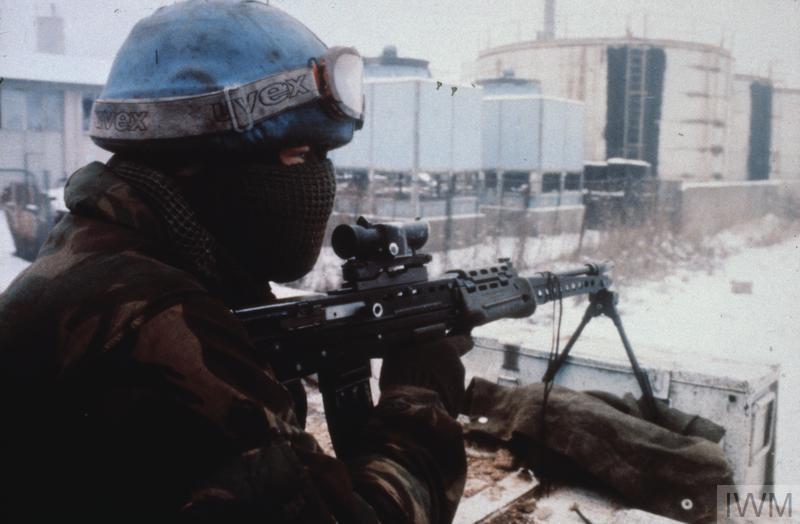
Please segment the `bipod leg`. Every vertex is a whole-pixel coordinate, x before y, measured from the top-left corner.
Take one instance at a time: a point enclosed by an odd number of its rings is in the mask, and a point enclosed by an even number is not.
[[[597,297],[598,293],[594,293],[589,296],[590,302],[586,309],[583,317],[580,323],[561,352],[555,360],[549,362],[548,367],[542,379],[542,382],[551,382],[569,355],[572,348],[579,338],[586,326],[592,318],[602,313],[602,305]]]
[[[606,292],[606,296],[603,297],[602,305],[603,313],[612,320],[618,332],[627,355],[632,367],[636,379],[641,389],[645,403],[645,411],[644,415],[647,420],[652,422],[656,422],[658,418],[658,410],[650,382],[648,376],[641,368],[635,355],[632,347],[627,337],[622,324],[621,318],[616,307],[616,293]]]

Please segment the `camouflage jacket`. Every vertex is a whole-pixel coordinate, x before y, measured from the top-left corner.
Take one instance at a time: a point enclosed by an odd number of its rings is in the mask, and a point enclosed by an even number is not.
[[[270,371],[256,365],[246,332],[220,299],[190,273],[177,266],[171,258],[160,218],[133,189],[104,164],[92,163],[71,176],[64,195],[71,212],[55,227],[36,260],[0,296],[0,374],[4,428],[1,432],[4,481],[0,513],[45,514],[103,516],[112,521],[153,517],[191,521],[244,520],[248,517],[289,522],[450,522],[463,489],[466,465],[460,426],[447,414],[434,391],[406,386],[384,391],[358,447],[360,453],[345,463],[323,453],[314,438],[297,426],[291,397]]]

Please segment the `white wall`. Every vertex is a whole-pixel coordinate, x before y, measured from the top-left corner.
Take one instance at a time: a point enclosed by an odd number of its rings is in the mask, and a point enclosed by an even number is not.
[[[707,46],[693,47],[666,47],[666,65],[659,144],[659,176],[664,179],[705,180],[725,176],[726,154],[726,137],[730,123],[728,117],[731,91],[732,59],[727,55]]]
[[[773,157],[771,178],[787,180],[800,180],[800,89],[778,89],[773,92],[773,111],[772,144]]]
[[[752,77],[734,76],[732,93],[729,124],[728,141],[727,170],[726,179],[730,180],[743,181],[748,179],[747,164],[749,145],[751,113],[751,96],[750,89]]]

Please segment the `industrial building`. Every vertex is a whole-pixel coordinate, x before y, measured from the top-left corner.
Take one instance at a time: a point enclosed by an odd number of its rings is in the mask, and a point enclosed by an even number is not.
[[[630,37],[610,38],[533,40],[490,48],[480,52],[474,72],[477,78],[498,76],[505,69],[513,69],[518,77],[536,79],[546,95],[581,100],[585,106],[584,149],[587,161],[599,161],[615,156],[647,161],[658,176],[667,179],[705,179],[724,176],[726,162],[726,142],[733,59],[725,49],[705,44],[667,40],[647,40]]]
[[[542,95],[538,83],[514,77],[513,72],[474,82],[453,85],[432,79],[425,60],[399,57],[396,48],[388,46],[379,57],[365,58],[365,123],[351,143],[330,153],[340,180],[335,209],[344,217],[363,214],[392,219],[427,218],[433,230],[432,238],[447,239],[431,249],[444,249],[473,244],[488,224],[503,224],[508,213],[515,214],[514,227],[503,234],[540,234],[579,229],[583,213],[581,186],[583,163],[583,103],[576,101]]]
[[[543,96],[536,81],[515,78],[511,70],[498,77],[463,85],[447,84],[431,79],[426,60],[399,57],[396,48],[388,46],[379,57],[365,59],[365,88],[366,118],[363,128],[349,145],[330,153],[339,170],[354,173],[367,173],[374,179],[375,174],[408,174],[415,178],[437,175],[463,174],[480,187],[480,202],[525,207],[559,205],[560,193],[566,186],[579,190],[583,161],[583,103]],[[555,192],[549,199],[542,196],[542,192]],[[503,200],[503,192],[507,189],[507,201]]]
[[[0,168],[3,173],[18,174],[31,173],[42,188],[51,187],[88,162],[107,159],[109,154],[93,144],[88,134],[91,108],[94,100],[99,96],[105,79],[92,72],[95,66],[85,67],[86,59],[71,57],[58,57],[31,55],[30,60],[15,62],[23,67],[16,68],[4,63],[0,69],[4,80],[0,88]]]
[[[772,79],[737,73],[734,58],[725,47],[692,41],[635,37],[629,30],[625,36],[593,38],[557,38],[555,32],[556,1],[544,0],[544,28],[535,39],[491,47],[480,52],[476,61],[465,68],[464,81],[498,77],[503,71],[513,70],[519,78],[536,82],[545,95],[583,101],[585,110],[584,143],[585,161],[602,162],[610,158],[625,158],[648,162],[652,174],[662,180],[701,182],[717,180],[742,181],[800,178],[800,90],[775,85]]]
[[[93,144],[88,135],[90,114],[93,101],[98,98],[111,63],[102,60],[65,55],[63,19],[53,12],[38,15],[32,6],[28,6],[35,30],[30,37],[5,48],[0,62],[0,185],[25,177],[32,178],[43,189],[62,184],[64,178],[87,162],[107,159],[109,154]]]
[[[618,158],[647,162],[649,174],[680,187],[679,181],[800,179],[800,90],[774,86],[770,79],[734,74],[734,58],[723,47],[686,41],[625,37],[556,39],[554,30],[555,2],[546,1],[547,25],[536,39],[484,49],[461,84],[446,84],[432,77],[427,60],[400,56],[396,47],[386,46],[380,56],[364,58],[366,122],[350,144],[330,153],[340,177],[337,211],[396,218],[486,215],[491,207],[536,211],[537,218],[546,213],[575,214],[565,222],[576,223],[583,215],[584,164]],[[93,144],[87,134],[92,103],[102,90],[110,62],[65,54],[64,22],[45,2],[33,2],[26,7],[34,29],[0,58],[0,184],[28,175],[43,189],[55,186],[74,170],[92,160],[105,160],[110,155]],[[537,227],[536,231],[561,232],[574,229],[561,219],[553,228]],[[0,14],[8,0],[0,0]]]

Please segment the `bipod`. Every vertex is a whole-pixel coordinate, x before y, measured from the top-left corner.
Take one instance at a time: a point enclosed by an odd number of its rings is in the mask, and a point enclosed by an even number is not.
[[[630,362],[636,379],[641,389],[645,403],[643,416],[649,421],[656,422],[658,418],[658,411],[656,403],[648,376],[640,367],[633,350],[624,330],[620,316],[616,307],[618,300],[618,294],[607,289],[603,289],[589,295],[589,304],[580,323],[561,352],[555,360],[551,360],[543,377],[542,382],[551,382],[561,367],[586,326],[592,318],[602,315],[609,317],[614,323]]]

